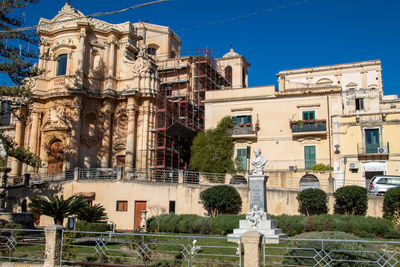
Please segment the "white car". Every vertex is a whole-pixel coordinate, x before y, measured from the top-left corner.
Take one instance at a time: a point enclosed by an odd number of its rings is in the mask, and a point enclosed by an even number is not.
[[[374,194],[382,194],[386,193],[389,189],[400,186],[400,176],[382,175],[377,175],[379,176],[374,176],[369,184],[368,189],[369,193]]]

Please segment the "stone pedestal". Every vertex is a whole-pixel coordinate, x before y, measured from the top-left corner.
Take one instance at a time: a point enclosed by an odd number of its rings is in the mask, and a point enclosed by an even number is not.
[[[46,267],[53,267],[58,266],[60,265],[61,255],[61,246],[62,234],[63,226],[59,225],[52,225],[45,228],[45,238],[46,242],[45,251],[45,261],[43,266]]]
[[[231,237],[237,238],[243,236],[243,234],[249,231],[255,231],[263,235],[266,243],[279,243],[279,238],[285,238],[288,236],[283,233],[281,229],[277,228],[276,222],[272,220],[270,216],[267,212],[266,193],[266,183],[269,176],[259,175],[249,175],[250,195],[250,212],[246,216],[246,220],[240,220],[238,229],[234,229],[233,233],[228,235],[228,238]],[[233,241],[235,239],[230,239]]]
[[[244,245],[244,267],[249,267],[247,266],[256,267],[260,267],[261,265],[261,245],[262,235],[256,231],[252,230],[247,232],[242,235],[242,241]]]

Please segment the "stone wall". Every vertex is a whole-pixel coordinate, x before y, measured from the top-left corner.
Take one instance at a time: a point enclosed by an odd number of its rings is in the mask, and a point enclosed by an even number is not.
[[[122,180],[118,181],[114,180],[112,181],[86,180],[84,181],[70,181],[62,183],[50,183],[46,186],[38,188],[31,188],[28,190],[15,189],[10,191],[10,196],[25,198],[23,193],[27,194],[26,198],[30,198],[36,194],[40,194],[44,195],[62,193],[67,197],[74,195],[92,196],[93,204],[99,203],[104,206],[110,220],[117,224],[117,229],[121,229],[132,230],[134,226],[135,210],[135,201],[146,201],[147,217],[169,212],[169,207],[170,201],[175,201],[175,214],[196,214],[204,217],[206,213],[199,200],[199,196],[202,191],[214,185],[213,184],[199,185],[168,183],[154,183]],[[297,198],[298,191],[289,189],[267,189],[267,205],[268,213],[275,215],[285,214],[292,215],[299,215]],[[368,216],[382,217],[383,196],[369,196],[369,203]],[[242,213],[247,213],[249,210],[249,188],[245,185],[234,185],[242,198],[243,204]],[[41,227],[53,224],[53,219],[42,215],[40,222]],[[117,211],[116,206],[118,201],[127,201],[127,211]],[[334,201],[333,194],[328,194],[329,200],[329,212],[332,213]]]

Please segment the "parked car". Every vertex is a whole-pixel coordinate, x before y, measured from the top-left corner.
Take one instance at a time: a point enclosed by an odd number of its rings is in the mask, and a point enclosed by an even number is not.
[[[374,194],[382,194],[386,193],[389,189],[400,186],[400,176],[382,175],[377,175],[379,176],[374,176],[368,186],[369,193]]]

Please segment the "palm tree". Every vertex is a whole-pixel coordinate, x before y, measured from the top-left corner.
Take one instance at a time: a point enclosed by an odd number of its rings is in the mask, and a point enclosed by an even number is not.
[[[54,223],[62,225],[65,218],[71,215],[76,214],[86,205],[85,201],[80,197],[72,196],[64,200],[63,195],[59,196],[54,196],[50,195],[46,198],[42,196],[35,196],[29,204],[30,213],[35,216],[46,215],[54,219]]]
[[[77,214],[79,220],[83,220],[89,222],[97,222],[104,221],[108,219],[107,215],[103,206],[99,204],[96,204],[92,206],[87,205],[81,209],[80,210]]]

